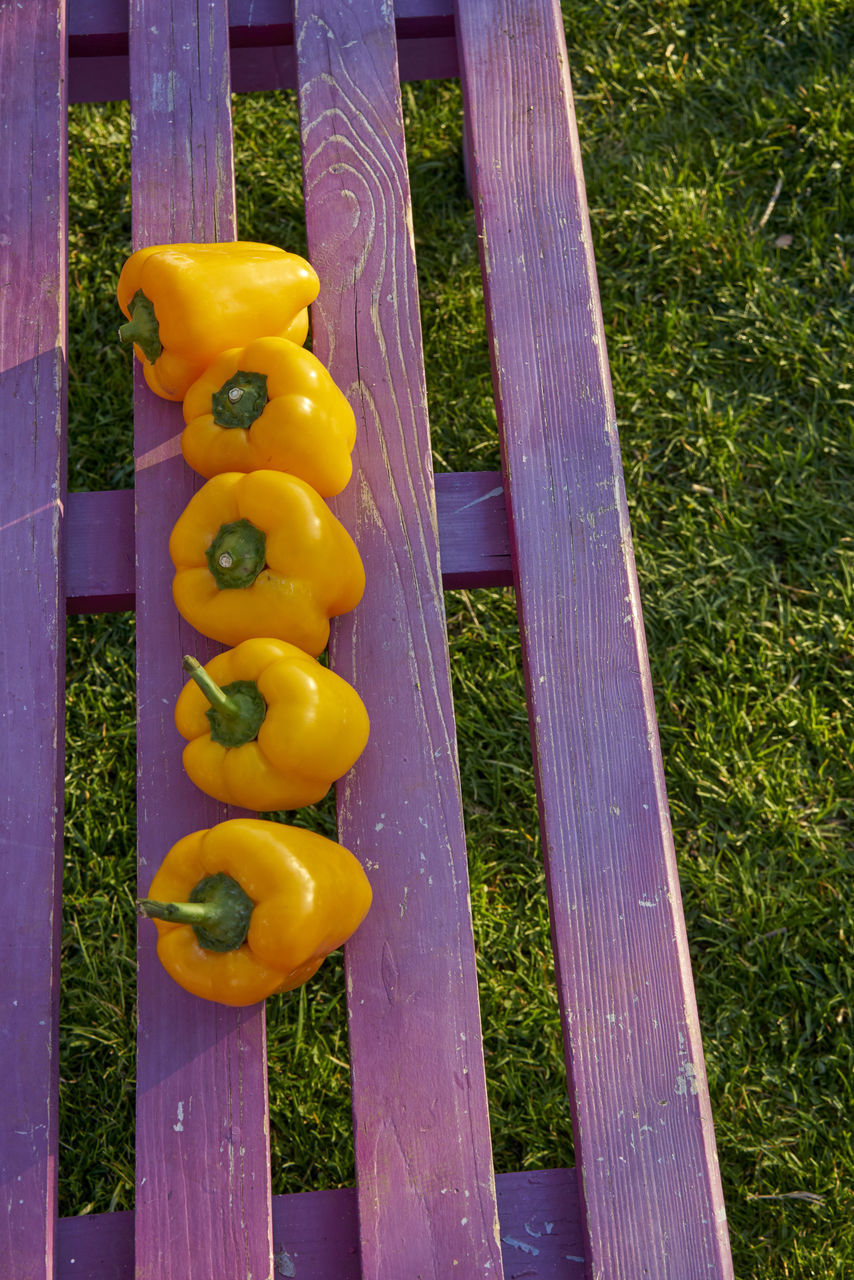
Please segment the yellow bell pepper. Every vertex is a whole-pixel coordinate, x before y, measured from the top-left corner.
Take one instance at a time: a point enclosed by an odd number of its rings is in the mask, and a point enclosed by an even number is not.
[[[304,984],[316,972],[325,957],[347,941],[362,922],[371,904],[372,890],[360,863],[348,849],[312,831],[257,819],[233,819],[183,837],[171,848],[150,884],[149,896],[138,903],[140,913],[154,920],[158,932],[157,951],[164,968],[181,987],[202,998],[231,1006],[245,1006]]]
[[[361,557],[351,537],[316,492],[299,478],[270,469],[245,473],[224,473],[209,480],[192,498],[174,526],[168,546],[176,571],[173,581],[173,599],[180,614],[201,633],[230,646],[258,636],[284,640],[316,657],[328,643],[330,618],[353,609],[363,595],[365,580]]]
[[[192,677],[180,694],[175,707],[175,724],[187,742],[182,761],[187,775],[201,790],[223,802],[258,811],[294,810],[318,802],[357,759],[367,743],[369,728],[368,714],[360,697],[345,680],[293,645],[266,638],[251,639],[215,657],[204,668],[192,657],[184,657],[184,668]]]
[[[282,337],[263,337],[244,347],[222,352],[189,389],[182,404],[186,426],[180,442],[186,462],[196,471],[207,478],[225,471],[281,470],[301,477],[323,496],[338,494],[352,475],[351,455],[356,435],[355,415],[327,370],[310,351]]]
[[[315,271],[303,258],[274,246],[245,241],[223,243],[156,245],[137,250],[125,261],[117,285],[118,304],[129,321],[118,330],[123,342],[133,342],[136,355],[142,362],[146,382],[157,395],[169,400],[181,400],[191,385],[221,352],[268,335],[284,336],[301,344],[308,333],[308,306],[318,295],[319,281]]]

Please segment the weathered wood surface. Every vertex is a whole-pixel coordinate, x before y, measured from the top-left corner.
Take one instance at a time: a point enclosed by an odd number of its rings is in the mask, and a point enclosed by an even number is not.
[[[652,696],[559,5],[556,0],[458,0],[458,30],[507,486],[509,518],[566,1049],[591,1276],[653,1276],[675,1280],[732,1276],[731,1263]]]
[[[59,1277],[265,1277],[300,1265],[321,1280],[501,1275],[566,1280],[590,1276],[725,1277],[732,1275],[653,709],[558,3],[547,0],[458,0],[457,17],[504,455],[504,476],[437,477],[434,498],[396,71],[430,74],[450,65],[448,0],[361,3],[261,0],[187,4],[132,0],[129,37],[125,0],[71,6],[72,58],[99,94],[131,80],[134,243],[234,236],[228,74],[293,84],[299,49],[310,253],[325,283],[315,314],[315,347],[358,408],[357,478],[334,506],[360,541],[370,574],[364,603],[333,630],[332,663],[361,690],[373,717],[372,745],[338,795],[342,836],[374,870],[375,908],[347,951],[359,1197],[347,1190],[276,1198],[270,1209],[263,1010],[231,1011],[187,998],[159,969],[148,922],[141,937],[137,1212],[60,1223]],[[64,358],[64,152],[61,6],[0,8],[0,173],[16,173],[30,138],[32,211],[11,181],[0,217],[0,438],[4,464],[3,551],[18,559],[0,581],[5,618],[26,618],[0,662],[15,691],[0,725],[7,809],[0,865],[17,932],[14,952],[4,947],[3,1062],[9,1060],[1,1157],[9,1226],[0,1227],[0,1273],[53,1277],[57,1084],[55,1003],[59,913],[42,910],[54,891],[61,770],[62,566]],[[579,1171],[492,1176],[441,588],[508,582],[508,514],[524,648]],[[204,660],[209,648],[173,611],[166,538],[195,484],[176,448],[181,410],[156,399],[136,380],[136,531],[130,525],[129,494],[72,495],[67,545],[69,607],[138,607],[140,889],[175,838],[226,815],[187,783],[171,718],[185,650]],[[106,527],[125,529],[125,543],[97,570],[88,562]],[[27,881],[8,832],[27,829]],[[40,788],[23,795],[11,778],[11,762]],[[31,450],[17,448],[22,405]],[[44,290],[20,292],[36,272]]]
[[[127,0],[68,0],[68,31],[73,50],[75,40],[83,50],[88,47],[105,48],[112,41],[117,51],[122,47],[118,43],[123,36],[126,42],[129,24]],[[243,40],[255,39],[260,43],[270,43],[272,38],[293,42],[294,0],[230,0],[228,8],[229,29]],[[454,11],[453,0],[395,0],[392,6],[398,35],[431,37],[452,30]]]
[[[127,0],[71,0],[69,18],[69,101],[78,102],[127,99],[129,78],[127,52],[128,14]],[[296,61],[293,43],[293,0],[230,0],[229,13],[232,87],[237,92],[296,88]],[[458,67],[454,37],[452,0],[398,0],[394,7],[401,79],[414,80],[458,76]]]
[[[132,489],[69,494],[66,506],[66,600],[68,613],[94,613],[133,609],[135,604],[134,497]],[[440,473],[435,476],[436,502],[442,581],[445,589],[512,585],[505,505],[501,473],[485,471],[460,473]]]
[[[330,648],[333,666],[364,695],[373,725],[368,747],[338,791],[340,840],[360,857],[373,877],[373,908],[346,950],[357,1180],[364,1280],[408,1276],[501,1276],[464,836],[439,559],[408,181],[391,10],[382,0],[358,4],[297,0],[295,15],[309,255],[324,285],[313,309],[314,349],[352,402],[358,422],[354,480],[333,505],[355,537],[368,568],[366,594],[354,613],[337,620]]]
[[[64,596],[60,556],[65,478],[63,427],[66,389],[66,300],[65,31],[62,4],[0,5],[0,191],[0,614],[4,623],[0,653],[0,893],[3,905],[0,969],[0,1276],[44,1280],[53,1275],[58,1143],[58,1005],[64,751]]]
[[[70,102],[105,101],[127,98],[129,78],[127,52],[128,12],[127,0],[78,0],[69,7],[69,98]],[[296,88],[296,61],[293,43],[293,0],[230,0],[229,13],[232,88],[237,92]],[[401,80],[416,80],[458,76],[452,0],[398,0],[394,7]]]
[[[497,1174],[496,1181],[502,1253],[507,1280],[584,1280],[583,1237],[574,1170],[563,1169]],[[348,1188],[278,1196],[273,1198],[274,1276],[304,1276],[308,1280],[362,1280],[359,1256],[359,1228],[355,1190]],[[57,1280],[135,1280],[133,1212],[126,1211],[59,1220]]]
[[[270,1183],[267,1114],[265,1023],[261,1005],[238,1011],[192,998],[168,977],[157,960],[151,921],[140,922],[137,1101],[136,1275],[141,1280],[208,1280],[212,1277],[267,1277],[271,1270]],[[234,237],[234,196],[225,2],[173,4],[168,0],[134,0],[131,6],[132,211],[134,247],[165,242],[226,240]],[[179,837],[215,822],[226,813],[189,783],[181,765],[180,740],[173,726],[174,702],[183,683],[181,654],[190,652],[203,661],[213,650],[178,615],[172,603],[168,535],[198,481],[170,444],[182,425],[180,406],[153,397],[137,370],[135,404],[138,715],[138,777],[139,888],[143,894],[167,850]]]

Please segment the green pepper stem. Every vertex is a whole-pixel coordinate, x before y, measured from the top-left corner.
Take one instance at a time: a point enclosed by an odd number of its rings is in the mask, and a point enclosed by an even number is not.
[[[240,715],[240,708],[234,699],[229,697],[225,692],[213,679],[202,665],[193,656],[185,655],[182,660],[183,669],[188,673],[201,690],[211,705],[223,714],[236,716]]]
[[[266,566],[266,536],[264,532],[245,518],[221,525],[205,553],[209,569],[219,590],[248,589]]]
[[[137,904],[138,910],[143,916],[172,923],[190,925],[193,929],[200,946],[207,950],[222,952],[236,950],[246,941],[254,903],[235,878],[220,871],[204,878],[193,887],[186,902],[162,902],[146,898],[139,900]]]
[[[147,918],[158,919],[174,923],[195,925],[207,923],[217,918],[217,907],[209,902],[162,902],[150,899],[140,899],[137,904],[138,912]]]
[[[236,681],[221,689],[201,664],[190,655],[185,655],[181,665],[198,686],[211,705],[206,714],[210,727],[210,736],[212,740],[228,748],[240,747],[256,739],[267,712],[267,704],[254,681]]]
[[[256,371],[237,370],[211,398],[211,406],[214,422],[224,429],[239,428],[248,429],[261,415],[268,402],[267,391],[267,376]]]
[[[128,305],[131,319],[118,328],[120,340],[125,343],[134,343],[139,346],[148,361],[152,363],[162,354],[162,346],[159,335],[159,325],[153,304],[142,291],[138,290]]]

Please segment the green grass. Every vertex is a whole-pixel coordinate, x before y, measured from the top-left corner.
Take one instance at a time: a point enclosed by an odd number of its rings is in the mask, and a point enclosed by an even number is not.
[[[847,4],[833,3],[643,3],[566,6],[567,32],[661,737],[737,1273],[744,1280],[840,1278],[854,1273],[851,828],[854,623],[852,284],[854,133],[854,41]],[[447,595],[496,1161],[499,1170],[567,1163],[571,1146],[513,593],[474,590]],[[70,1214],[132,1205],[134,1032],[133,618],[74,618],[69,625],[68,809],[63,956],[61,1210]],[[462,170],[459,90],[439,82],[404,89],[436,469],[496,468],[499,460],[475,233]],[[70,382],[72,488],[120,487],[132,483],[131,370],[115,339],[114,281],[130,243],[128,108],[114,105],[72,111]],[[332,958],[306,994],[270,1002],[270,1072],[275,1191],[339,1185],[353,1180],[342,964]],[[234,103],[240,234],[301,249],[304,241],[294,100],[253,94]],[[310,821],[335,829],[329,805]]]

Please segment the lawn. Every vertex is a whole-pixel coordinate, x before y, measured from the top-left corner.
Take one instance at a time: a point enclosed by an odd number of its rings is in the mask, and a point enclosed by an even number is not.
[[[854,639],[854,500],[852,252],[854,248],[854,28],[847,3],[583,3],[565,6],[568,42],[664,760],[736,1266],[740,1280],[839,1279],[854,1274],[852,974],[852,714]],[[133,1206],[135,718],[133,617],[125,614],[68,621],[67,820],[61,1045],[61,1213],[75,1214]],[[497,1169],[568,1164],[571,1145],[513,592],[497,590],[448,593],[447,603]],[[459,87],[443,82],[403,87],[436,470],[496,469],[499,462],[474,222],[462,168]],[[133,482],[130,362],[116,340],[115,278],[130,247],[128,108],[115,104],[71,109],[70,488],[123,488]],[[269,1002],[274,1191],[283,1192],[353,1182],[342,964],[332,958],[306,991]],[[234,100],[239,235],[304,250],[296,106],[292,95],[248,95]],[[334,834],[334,811],[328,803],[300,818]]]

